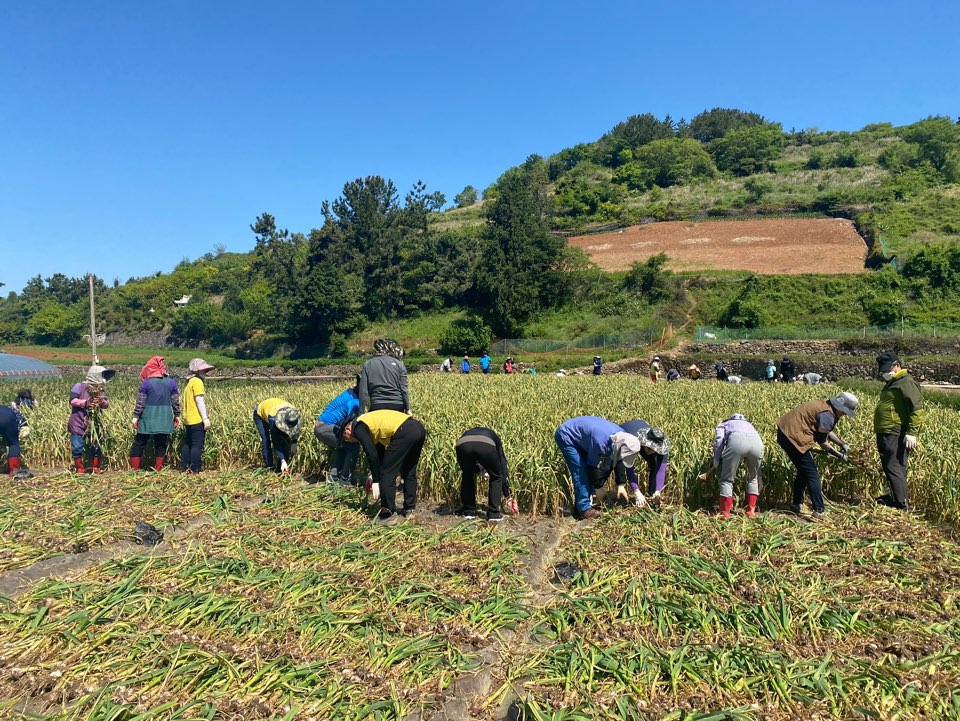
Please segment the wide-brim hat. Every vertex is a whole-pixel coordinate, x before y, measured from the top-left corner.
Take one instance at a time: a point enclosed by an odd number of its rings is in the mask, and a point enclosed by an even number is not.
[[[658,428],[651,428],[638,432],[638,439],[643,447],[649,448],[659,455],[666,455],[670,449],[670,442],[663,430]]]
[[[855,394],[848,392],[844,392],[832,397],[827,401],[832,407],[848,416],[852,418],[856,417],[856,411],[860,402]]]
[[[294,440],[298,439],[301,429],[301,419],[300,412],[294,407],[289,406],[280,409],[275,418],[275,425],[278,430],[289,436]]]
[[[189,363],[188,368],[190,372],[197,373],[206,373],[216,368],[215,366],[207,362],[201,358],[194,358]]]

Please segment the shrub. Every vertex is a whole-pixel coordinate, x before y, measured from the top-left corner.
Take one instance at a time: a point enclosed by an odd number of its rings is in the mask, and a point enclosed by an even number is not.
[[[447,355],[458,355],[465,354],[476,355],[481,353],[489,347],[492,333],[489,327],[479,318],[472,318],[452,321],[442,333],[440,339],[440,352]]]

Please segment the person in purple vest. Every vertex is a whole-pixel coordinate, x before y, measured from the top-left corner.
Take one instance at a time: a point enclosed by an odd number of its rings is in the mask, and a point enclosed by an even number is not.
[[[642,419],[627,420],[619,425],[626,432],[637,437],[642,447],[641,458],[646,462],[648,474],[647,485],[647,495],[652,499],[659,499],[665,486],[670,447],[670,441],[661,429],[652,427]],[[626,485],[618,480],[617,497],[638,507],[646,505],[648,499],[640,490],[640,485],[634,469],[628,469],[628,478],[631,488],[630,493],[627,492]]]
[[[639,439],[611,421],[597,416],[583,416],[573,418],[560,425],[555,434],[555,440],[567,465],[573,481],[575,507],[573,514],[577,519],[591,519],[602,515],[592,506],[595,489],[602,486],[612,471],[617,470],[618,476],[626,469],[632,469],[643,448]]]

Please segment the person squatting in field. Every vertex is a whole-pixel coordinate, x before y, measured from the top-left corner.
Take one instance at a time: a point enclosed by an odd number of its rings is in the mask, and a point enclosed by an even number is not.
[[[138,471],[142,465],[142,459],[147,443],[152,439],[154,444],[155,458],[153,469],[158,471],[163,468],[167,448],[170,437],[180,422],[181,409],[178,388],[175,379],[168,376],[163,357],[153,357],[144,366],[140,375],[142,382],[138,391],[132,418],[132,426],[135,432],[135,436],[130,453],[130,467]]]
[[[907,466],[909,455],[917,445],[917,435],[923,421],[924,411],[920,385],[902,365],[896,353],[885,352],[877,357],[879,376],[885,381],[874,412],[874,429],[883,471],[889,492],[879,497],[878,503],[900,509],[908,509]]]
[[[760,490],[761,468],[764,451],[764,446],[761,438],[755,427],[741,414],[735,413],[716,426],[713,453],[713,461],[711,469],[699,475],[700,480],[705,481],[719,469],[720,501],[720,516],[729,519],[734,500],[733,493],[733,484],[742,461],[746,461],[746,496],[747,502],[746,515],[753,516],[757,513],[757,502]]]
[[[30,429],[25,416],[20,411],[3,404],[0,408],[0,442],[6,451],[8,463],[8,475],[13,476],[21,470],[21,441],[29,435]]]
[[[71,411],[66,428],[70,436],[71,455],[76,473],[85,473],[84,457],[89,453],[92,472],[98,474],[102,472],[103,451],[100,444],[102,428],[94,427],[98,421],[93,416],[110,405],[106,394],[105,385],[117,372],[99,365],[92,365],[88,370],[83,381],[75,384],[71,390],[69,401]]]
[[[652,427],[646,422],[639,419],[624,421],[620,426],[625,432],[637,437],[642,447],[641,457],[647,464],[647,495],[652,499],[659,499],[665,486],[670,447],[670,441],[662,429]],[[617,479],[617,498],[629,503],[632,501],[638,507],[646,506],[647,500],[640,490],[635,468],[626,468],[626,476],[631,488],[628,495],[626,485],[621,475]]]
[[[843,392],[826,400],[815,400],[802,404],[784,415],[777,421],[777,441],[797,470],[794,483],[791,510],[795,513],[800,513],[805,489],[809,491],[815,517],[823,516],[825,510],[823,493],[817,466],[812,454],[812,449],[815,443],[828,453],[846,463],[848,446],[833,430],[842,416],[854,418],[860,400],[851,392]],[[835,449],[832,443],[839,444],[840,450]]]
[[[206,434],[211,425],[206,407],[204,379],[216,367],[199,358],[194,358],[189,362],[187,380],[184,392],[184,434],[180,462],[181,472],[190,473],[200,473],[202,469],[202,460]]]
[[[333,399],[323,410],[317,418],[314,428],[314,435],[322,444],[333,451],[331,465],[327,479],[332,482],[337,481],[346,485],[353,484],[353,475],[359,454],[360,447],[356,441],[347,442],[344,438],[344,429],[347,423],[359,415],[360,407],[358,389],[361,378],[358,374],[355,386],[345,390]]]
[[[565,461],[572,478],[574,493],[574,516],[579,519],[595,518],[601,515],[593,506],[592,498],[597,488],[602,486],[611,472],[621,463],[622,467],[617,473],[625,473],[625,469],[632,469],[643,447],[637,437],[609,420],[595,416],[579,416],[566,421],[555,431],[555,441]]]
[[[380,410],[366,413],[345,425],[343,437],[346,442],[358,441],[366,456],[373,480],[371,491],[375,501],[379,498],[381,507],[376,519],[383,522],[396,523],[415,511],[417,500],[417,469],[426,435],[423,425],[416,419],[405,413],[393,410]],[[396,507],[397,486],[396,479],[398,475],[402,476],[404,500],[402,510]]]
[[[407,371],[403,362],[404,351],[393,339],[378,338],[374,343],[375,356],[364,363],[360,376],[358,387],[358,398],[362,410],[394,410],[409,413],[411,409],[408,382]]]
[[[476,499],[476,476],[481,472],[489,476],[487,522],[498,522],[502,520],[501,503],[504,498],[509,498],[510,492],[507,463],[501,439],[493,430],[483,427],[475,427],[464,432],[456,442],[455,446],[457,461],[462,473],[462,479],[460,492],[461,506],[455,514],[468,519],[476,518],[478,514]]]
[[[261,450],[264,467],[270,468],[279,473],[289,473],[292,462],[298,450],[298,442],[302,427],[300,421],[300,412],[288,402],[279,398],[270,398],[262,401],[253,409],[253,420],[261,440]]]

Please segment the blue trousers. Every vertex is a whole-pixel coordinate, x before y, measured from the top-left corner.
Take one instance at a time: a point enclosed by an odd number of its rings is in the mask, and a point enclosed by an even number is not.
[[[555,436],[555,440],[566,463],[573,481],[575,507],[578,512],[583,512],[592,508],[591,497],[592,488],[589,478],[589,470],[584,458],[578,448],[561,438],[558,432]]]

